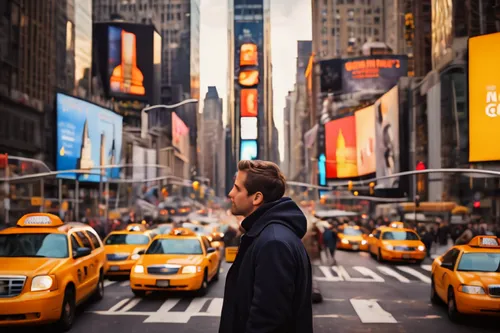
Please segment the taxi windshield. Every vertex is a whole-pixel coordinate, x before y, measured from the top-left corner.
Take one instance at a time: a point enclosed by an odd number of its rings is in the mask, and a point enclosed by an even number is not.
[[[500,272],[500,253],[494,253],[478,252],[476,253],[464,253],[462,256],[456,271],[471,272]]]
[[[146,254],[182,254],[199,255],[203,254],[200,242],[198,239],[158,239],[152,242],[152,243],[146,252]]]
[[[106,240],[105,246],[106,245],[145,245],[149,243],[149,237],[145,235],[139,234],[111,234]]]
[[[361,230],[352,228],[345,228],[343,233],[345,234],[343,235],[356,236],[362,235],[362,234]]]
[[[384,240],[411,240],[411,241],[415,240],[419,240],[419,239],[416,233],[409,231],[388,231],[383,233],[382,238]]]
[[[38,233],[24,233],[20,234],[8,234],[0,235],[0,257],[35,257],[58,258],[65,258],[69,257],[68,244],[66,235],[60,234]]]

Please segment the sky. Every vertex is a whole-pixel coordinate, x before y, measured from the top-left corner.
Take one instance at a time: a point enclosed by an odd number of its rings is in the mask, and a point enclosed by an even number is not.
[[[312,31],[310,0],[269,0],[271,4],[271,41],[272,49],[274,104],[273,106],[275,123],[279,132],[279,147],[281,160],[284,156],[283,123],[283,110],[285,106],[285,98],[290,90],[294,87],[296,71],[297,40],[311,40]],[[225,125],[227,118],[227,91],[228,63],[227,8],[228,0],[201,0],[200,65],[200,96],[203,101],[209,86],[216,86],[220,97],[224,99],[224,116],[223,120]],[[200,103],[200,112],[204,104]]]

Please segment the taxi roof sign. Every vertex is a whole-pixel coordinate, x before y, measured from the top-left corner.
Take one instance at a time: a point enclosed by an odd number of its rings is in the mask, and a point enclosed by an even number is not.
[[[403,228],[405,227],[403,222],[402,222],[394,221],[396,222],[391,222],[390,225],[391,228]]]
[[[44,213],[30,213],[32,214],[27,214],[22,217],[17,223],[18,226],[23,227],[59,227],[65,224],[63,222],[58,216],[52,214]]]
[[[495,236],[476,236],[469,242],[469,246],[476,247],[499,248],[500,248],[500,244],[499,239]]]
[[[195,233],[191,230],[187,228],[175,228],[170,231],[170,235],[177,236],[196,236],[196,233]]]

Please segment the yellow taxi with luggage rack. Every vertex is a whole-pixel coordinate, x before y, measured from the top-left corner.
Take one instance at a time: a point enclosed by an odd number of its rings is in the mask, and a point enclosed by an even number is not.
[[[18,222],[16,226],[0,231],[0,326],[31,325],[55,323],[59,331],[68,331],[74,322],[76,306],[92,297],[98,301],[104,297],[104,268],[106,261],[103,244],[94,229],[83,223],[65,223],[56,215],[40,213],[25,214]]]
[[[220,256],[219,251],[212,247],[206,236],[200,235],[186,228],[174,228],[170,233],[156,236],[147,249],[138,253],[140,258],[130,272],[130,286],[135,295],[141,297],[150,291],[198,291],[202,294],[206,293],[209,282],[218,280],[220,269]]]

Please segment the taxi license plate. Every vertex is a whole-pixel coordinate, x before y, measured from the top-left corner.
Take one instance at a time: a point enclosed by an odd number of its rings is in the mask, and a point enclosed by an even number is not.
[[[156,282],[156,286],[161,287],[168,287],[170,285],[169,280],[157,280]]]
[[[118,266],[110,266],[109,270],[112,271],[119,271],[120,269],[120,267]]]
[[[412,257],[408,254],[403,254],[402,258],[405,259],[409,259]]]
[[[352,248],[354,250],[358,250],[359,248],[359,246],[357,245],[353,245]]]

